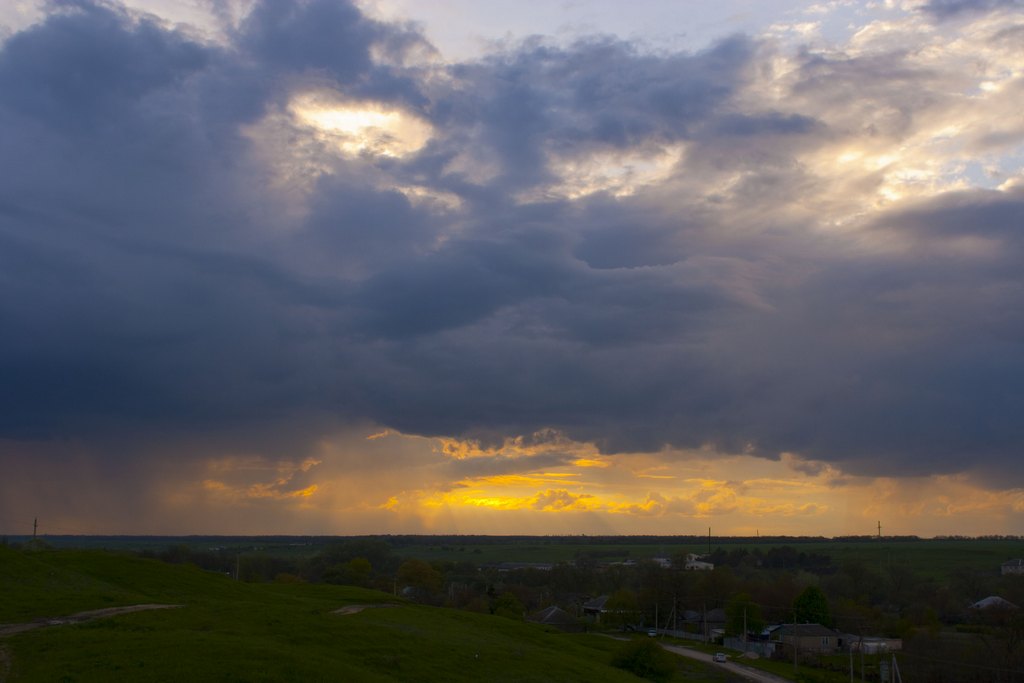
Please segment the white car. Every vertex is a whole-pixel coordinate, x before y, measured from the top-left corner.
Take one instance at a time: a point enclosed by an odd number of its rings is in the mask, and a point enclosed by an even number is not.
[[[723,653],[719,652],[714,654],[713,659],[714,663],[723,663],[727,662],[727,656]]]

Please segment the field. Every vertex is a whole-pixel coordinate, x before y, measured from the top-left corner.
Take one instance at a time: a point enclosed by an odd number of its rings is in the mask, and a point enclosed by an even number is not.
[[[509,562],[547,563],[572,562],[580,558],[590,558],[602,562],[639,561],[656,557],[670,557],[688,553],[706,554],[708,550],[728,552],[761,550],[790,546],[798,553],[825,555],[838,568],[851,559],[878,568],[900,565],[925,578],[943,579],[960,570],[997,572],[1002,561],[1024,556],[1024,539],[965,539],[861,538],[851,539],[802,538],[713,538],[710,545],[707,538],[697,536],[645,537],[430,536],[382,536],[398,557],[413,557],[429,561],[470,562],[477,564]],[[196,550],[225,549],[244,555],[261,554],[289,558],[309,558],[343,537],[109,537],[65,536],[45,538],[55,548],[90,548],[120,550],[162,550],[173,544],[184,544]],[[25,537],[11,537],[16,541],[25,541]]]
[[[998,573],[1000,564],[1009,559],[1024,556],[1024,540],[1014,539],[882,539],[843,540],[786,538],[761,541],[753,539],[714,539],[711,545],[713,551],[766,551],[783,546],[790,546],[798,553],[826,555],[837,568],[852,560],[879,568],[901,565],[926,578],[945,578],[960,570]],[[520,562],[553,563],[589,557],[603,561],[633,561],[691,553],[703,554],[708,552],[707,540],[688,537],[647,541],[642,537],[627,537],[588,542],[584,539],[548,538],[519,538],[483,543],[449,541],[396,547],[395,553],[427,560],[487,562]]]
[[[0,546],[0,623],[22,622],[39,617],[59,617],[83,610],[141,603],[176,604],[179,608],[135,613],[73,625],[52,626],[0,639],[0,679],[11,681],[340,681],[635,681],[639,679],[608,664],[619,642],[597,635],[556,633],[534,625],[488,615],[410,604],[385,593],[350,587],[303,584],[249,584],[187,566],[173,566],[124,554],[91,550],[20,551]],[[713,668],[680,660],[676,681],[727,681]],[[339,615],[337,609],[363,607]]]

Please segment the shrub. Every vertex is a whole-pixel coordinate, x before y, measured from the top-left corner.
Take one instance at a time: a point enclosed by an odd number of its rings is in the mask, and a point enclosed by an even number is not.
[[[638,676],[661,683],[672,679],[676,666],[675,658],[652,639],[635,639],[625,644],[614,653],[612,660],[612,665],[630,672]]]

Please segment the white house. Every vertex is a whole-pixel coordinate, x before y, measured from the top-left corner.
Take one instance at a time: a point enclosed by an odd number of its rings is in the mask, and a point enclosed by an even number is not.
[[[701,560],[699,555],[693,553],[687,554],[687,560],[685,566],[685,570],[711,570],[715,568],[713,563]]]
[[[1024,574],[1024,559],[1019,558],[1006,561],[1001,566],[1001,575],[1016,574]]]
[[[993,609],[1006,610],[1013,610],[1018,609],[1017,605],[1010,602],[999,596],[989,596],[970,605],[970,609],[983,610]]]

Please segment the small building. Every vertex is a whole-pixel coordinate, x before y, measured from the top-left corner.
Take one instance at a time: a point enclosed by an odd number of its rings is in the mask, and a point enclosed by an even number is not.
[[[1018,606],[998,596],[989,596],[970,605],[970,609],[977,610],[1017,610]]]
[[[700,559],[702,556],[693,553],[687,555],[685,570],[701,571],[714,570],[714,564]]]
[[[496,562],[494,563],[486,563],[481,565],[481,569],[486,570],[495,570],[501,573],[505,573],[514,571],[525,570],[552,571],[553,564],[549,563],[521,562]]]
[[[553,627],[566,632],[582,632],[585,628],[584,624],[564,610],[557,606],[553,605],[532,614],[528,617],[527,621]]]
[[[854,653],[875,654],[883,654],[902,650],[902,639],[898,638],[873,637],[861,637],[847,633],[847,637],[849,644],[849,650]]]
[[[788,648],[796,646],[800,653],[833,654],[842,652],[847,642],[847,637],[843,634],[820,624],[783,624],[769,627],[767,631],[769,641],[779,643]]]
[[[610,608],[608,604],[610,597],[606,594],[585,602],[581,607],[584,618],[593,623],[601,623],[608,622],[614,625],[621,626],[623,630],[638,630],[642,625],[642,611],[634,606],[616,606],[614,602]]]
[[[1024,575],[1024,559],[1017,558],[1019,559],[1013,559],[1002,563],[1001,568],[1001,575],[1009,575],[1013,574],[1020,575]]]
[[[609,595],[602,595],[585,602],[582,606],[582,610],[584,615],[593,619],[595,622],[600,623],[602,615],[607,614],[606,604],[609,598]]]
[[[715,631],[722,631],[724,636],[724,629],[726,622],[726,617],[725,610],[721,608],[713,608],[715,609],[701,611],[691,610],[685,610],[683,613],[683,622],[688,629],[692,632],[701,635],[704,639],[713,640]]]

